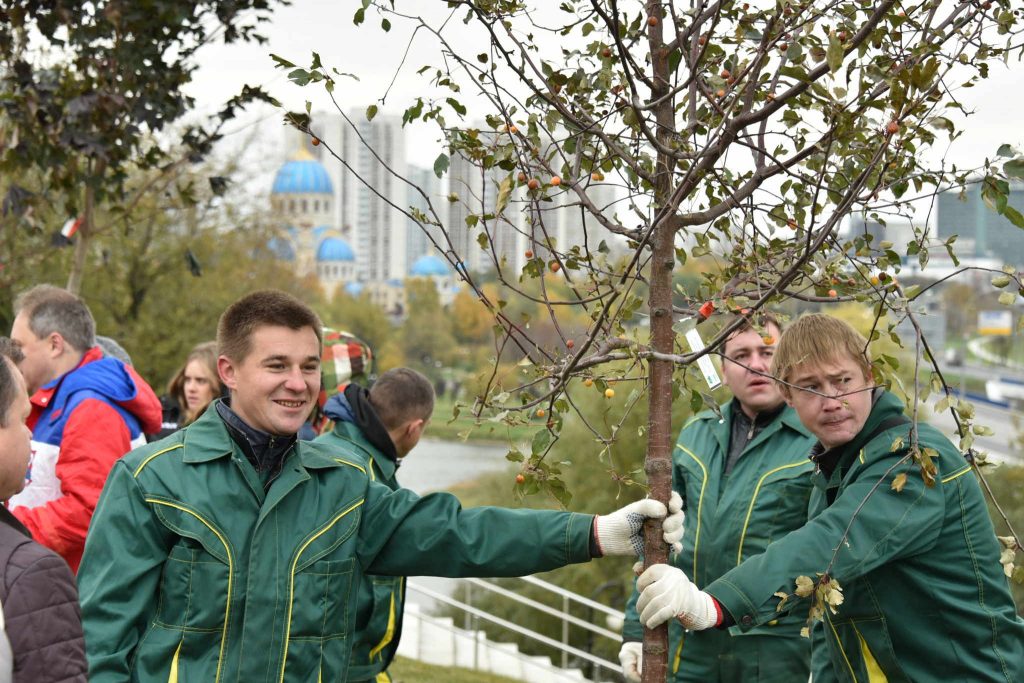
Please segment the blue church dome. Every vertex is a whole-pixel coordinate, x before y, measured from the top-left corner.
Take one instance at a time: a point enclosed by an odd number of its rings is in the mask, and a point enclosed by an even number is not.
[[[295,252],[291,241],[285,238],[274,236],[269,239],[267,243],[267,248],[278,260],[293,261],[295,258]]]
[[[353,250],[344,240],[336,237],[328,237],[319,244],[317,251],[317,261],[355,261],[355,256]]]
[[[436,256],[427,254],[421,257],[414,262],[410,269],[410,275],[417,277],[442,276],[448,275],[450,271],[446,262]]]
[[[333,194],[333,186],[325,167],[317,161],[305,150],[302,150],[280,168],[277,173],[272,188],[272,194]]]

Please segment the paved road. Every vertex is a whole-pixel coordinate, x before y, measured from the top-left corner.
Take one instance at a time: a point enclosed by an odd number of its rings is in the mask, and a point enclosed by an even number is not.
[[[988,426],[996,432],[992,437],[975,437],[975,447],[985,450],[994,458],[999,460],[1024,464],[1024,456],[1019,445],[1015,446],[1010,442],[1019,440],[1024,424],[1024,413],[986,405],[975,401],[976,416],[975,424]],[[933,417],[931,422],[953,440],[954,444],[959,444],[959,438],[956,434],[955,422],[948,411],[947,411]]]
[[[1012,368],[991,366],[973,362],[968,362],[961,366],[951,366],[947,364],[940,366],[945,376],[961,374],[973,378],[983,380],[989,380],[1001,378],[1006,378],[1024,381],[1024,371],[1017,370]]]

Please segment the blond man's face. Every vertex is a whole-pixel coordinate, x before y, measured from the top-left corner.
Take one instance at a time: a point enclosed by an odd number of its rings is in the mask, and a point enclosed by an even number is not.
[[[799,365],[790,373],[787,403],[793,407],[802,423],[827,448],[833,448],[847,443],[854,439],[864,427],[872,407],[872,381],[853,358],[839,357],[823,363],[807,363]]]

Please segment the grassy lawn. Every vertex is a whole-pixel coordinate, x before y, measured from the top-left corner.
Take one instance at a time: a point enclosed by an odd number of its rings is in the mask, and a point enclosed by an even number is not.
[[[516,683],[515,679],[498,676],[488,673],[459,668],[428,665],[420,662],[399,657],[388,669],[394,683]]]
[[[534,418],[530,424],[510,427],[502,422],[490,422],[485,420],[477,425],[471,413],[472,406],[461,406],[459,418],[452,420],[454,402],[450,397],[446,396],[437,400],[432,418],[427,433],[432,438],[454,440],[462,440],[462,436],[465,432],[470,431],[467,441],[485,441],[498,442],[506,444],[528,442],[540,426],[544,425],[544,419]]]

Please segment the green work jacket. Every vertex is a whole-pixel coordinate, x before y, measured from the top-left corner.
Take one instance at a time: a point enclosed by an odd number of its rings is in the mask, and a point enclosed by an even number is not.
[[[748,558],[763,552],[773,542],[806,523],[813,465],[808,456],[814,440],[802,426],[793,410],[787,407],[748,443],[729,475],[724,476],[734,411],[740,409],[735,399],[722,406],[723,420],[709,410],[692,417],[683,427],[674,450],[673,488],[683,497],[685,516],[683,551],[672,560],[701,588]],[[713,674],[720,669],[714,660],[728,654],[740,660],[744,669],[735,680],[757,670],[761,646],[747,638],[715,639],[686,638],[684,648],[682,627],[674,619],[670,626],[670,670],[677,680],[733,679],[728,673]],[[768,655],[779,660],[779,648],[794,645],[786,658],[792,663],[779,680],[809,671],[810,646],[807,640],[799,637],[804,619],[792,616],[749,632],[753,634],[788,639]],[[628,603],[623,635],[625,640],[642,640],[642,629],[635,607],[637,595],[635,590]],[[728,653],[723,652],[722,642],[732,642]],[[773,680],[763,675],[754,680]],[[738,628],[731,635],[743,636]]]
[[[405,577],[365,575],[358,589],[352,656],[349,668],[349,679],[355,681],[372,680],[389,666],[397,650],[401,634],[404,601]],[[369,442],[355,424],[348,422],[337,422],[332,430],[322,435],[315,441],[332,452],[342,452],[360,456],[371,479],[384,484],[392,490],[398,490],[400,486],[396,477],[397,464]]]
[[[362,460],[311,442],[297,442],[286,455],[281,472],[265,493],[258,475],[228,433],[216,410],[210,409],[195,423],[163,440],[135,449],[114,465],[93,517],[78,578],[91,683],[160,682],[304,683],[347,680],[359,591],[364,575],[512,576],[547,570],[588,559],[592,517],[573,513],[485,508],[463,510],[455,497],[439,493],[422,497],[372,481]]]
[[[856,681],[921,682],[925,681],[1018,682],[1024,680],[1024,622],[1017,615],[999,559],[1000,549],[978,484],[968,464],[947,438],[928,424],[917,424],[919,447],[937,451],[935,485],[926,487],[918,466],[907,456],[910,446],[909,423],[878,430],[904,412],[898,397],[882,392],[859,435],[837,450],[838,465],[829,477],[817,472],[808,523],[704,588],[717,599],[745,632],[778,617],[776,592],[793,593],[796,577],[826,572],[841,584],[843,600],[834,614],[826,610],[822,631],[827,657],[818,657],[820,643],[815,641],[815,681]],[[800,617],[808,615],[809,601],[792,597],[787,602]],[[907,475],[901,491],[891,487],[896,477]]]

